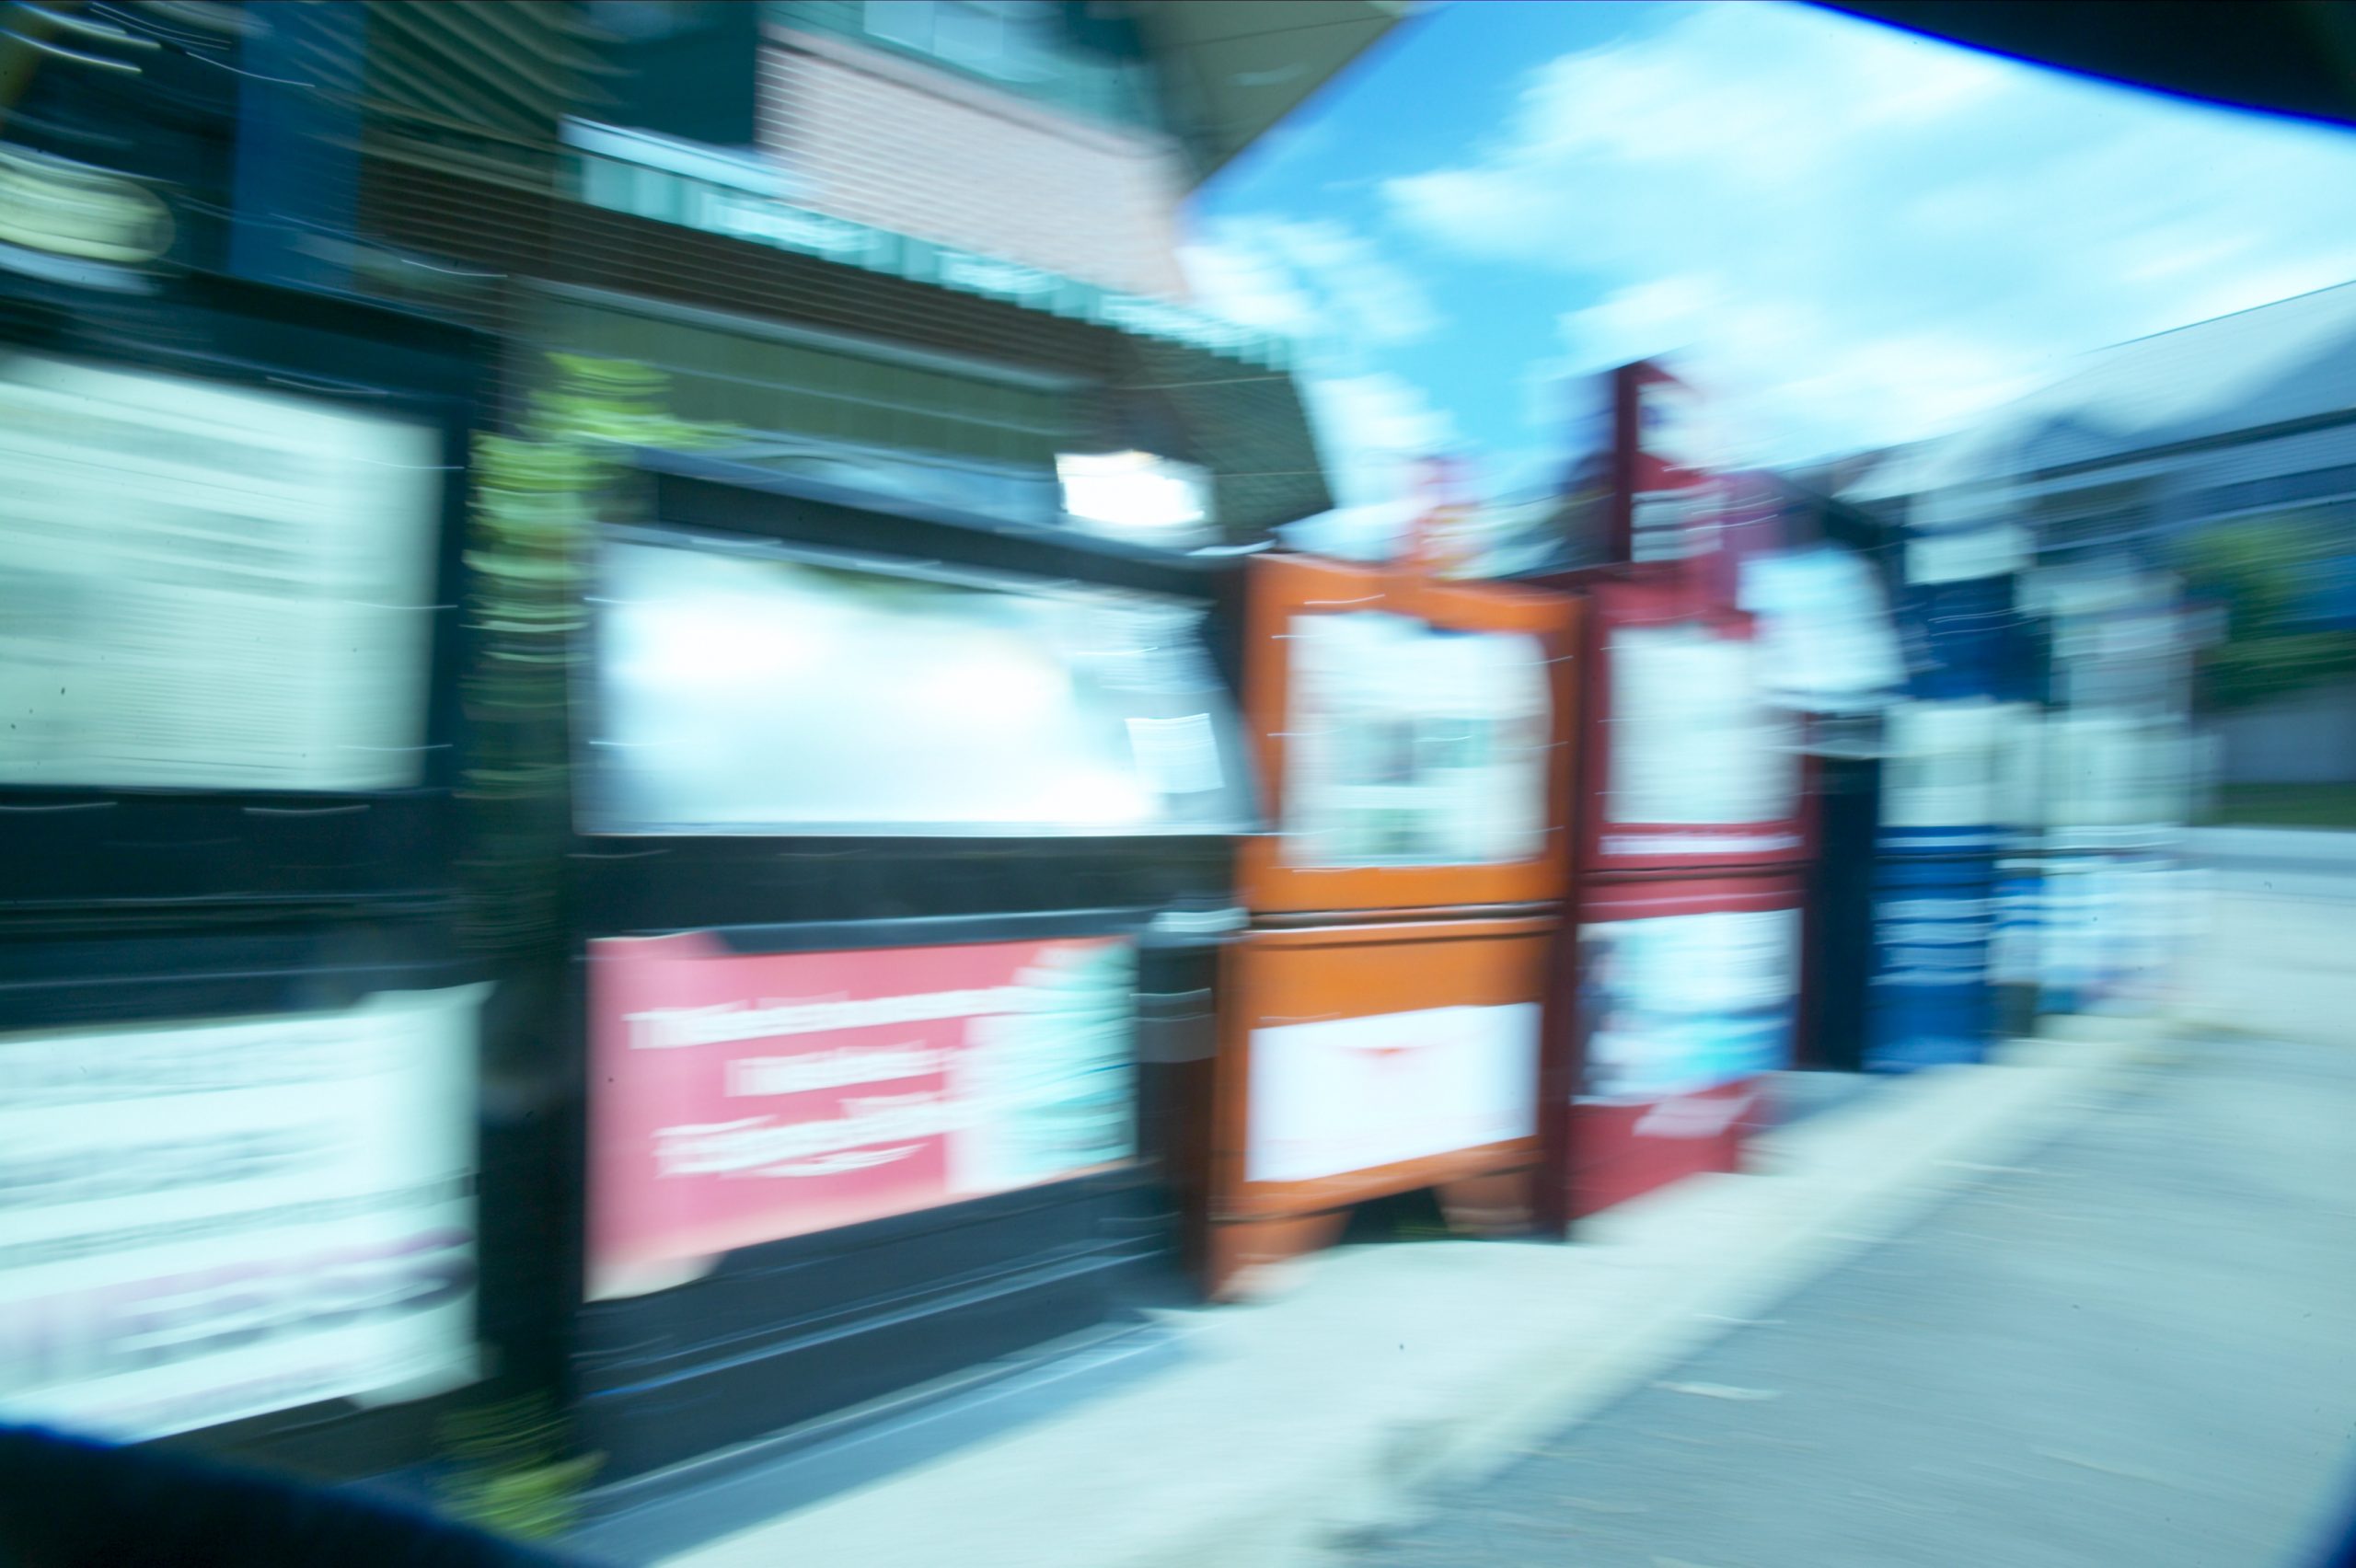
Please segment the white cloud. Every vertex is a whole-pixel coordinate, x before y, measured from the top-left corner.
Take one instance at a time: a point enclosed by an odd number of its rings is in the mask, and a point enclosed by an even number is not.
[[[1320,302],[1298,282],[1291,269],[1266,248],[1236,236],[1220,240],[1190,243],[1180,247],[1180,260],[1198,304],[1212,312],[1241,324],[1297,340],[1322,330]]]
[[[1332,219],[1229,218],[1181,248],[1181,258],[1200,306],[1235,320],[1283,334],[1295,341],[1299,377],[1337,501],[1346,507],[1390,502],[1405,491],[1411,463],[1455,442],[1451,420],[1407,379],[1372,368],[1373,351],[1428,336],[1443,322],[1419,282],[1383,257],[1365,236]]]
[[[1408,342],[1427,336],[1440,326],[1441,317],[1416,279],[1381,256],[1372,243],[1337,221],[1281,221],[1265,225],[1266,240],[1310,289],[1323,293],[1337,329],[1373,343]]]
[[[1345,375],[1309,375],[1302,384],[1336,501],[1347,508],[1392,502],[1411,491],[1414,463],[1457,445],[1457,432],[1449,413],[1435,407],[1418,387],[1393,374],[1373,372]]]
[[[1240,216],[1223,220],[1206,234],[1180,247],[1180,259],[1200,301],[1215,311],[1286,332],[1330,357],[1371,346],[1411,341],[1430,335],[1443,321],[1419,281],[1389,259],[1366,237],[1337,220]]]
[[[1394,218],[1458,256],[1561,270],[1574,296],[1601,293],[1560,320],[1562,365],[1576,370],[1678,350],[1715,396],[1741,456],[1771,462],[1921,435],[1959,421],[2033,384],[2070,354],[2356,276],[2356,142],[2332,132],[2175,104],[2032,69],[1801,6],[1703,6],[1641,40],[1558,57],[1530,72],[1498,141],[1453,166],[1392,179],[1383,188]]]

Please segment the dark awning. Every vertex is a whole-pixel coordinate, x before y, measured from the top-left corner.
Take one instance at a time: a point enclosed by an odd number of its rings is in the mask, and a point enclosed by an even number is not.
[[[2226,6],[2212,0],[2148,0],[2129,6],[2114,0],[1824,0],[1826,6],[1927,35],[2060,69],[2212,102],[2344,124],[2356,124],[2356,6],[2343,0],[2249,0]]]

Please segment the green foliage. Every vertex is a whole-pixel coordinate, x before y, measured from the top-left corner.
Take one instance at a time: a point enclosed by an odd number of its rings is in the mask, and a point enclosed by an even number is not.
[[[624,446],[687,449],[710,444],[720,433],[682,423],[668,413],[666,379],[645,367],[550,355],[549,375],[514,433],[479,433],[475,441],[467,548],[469,661],[461,689],[468,726],[463,790],[468,812],[467,937],[480,954],[549,960],[565,932],[563,851],[570,827],[568,697],[577,636],[584,624],[583,593],[592,524],[625,501]],[[481,1404],[445,1424],[442,1439],[452,1467],[444,1499],[452,1515],[502,1533],[533,1539],[566,1531],[601,1458],[573,1454],[552,1400],[534,1396]]]
[[[468,611],[474,659],[462,687],[470,733],[465,788],[476,825],[468,867],[478,895],[470,900],[469,935],[480,948],[506,951],[552,940],[562,928],[560,854],[569,801],[568,691],[576,635],[583,624],[583,590],[589,528],[626,477],[618,455],[629,446],[687,450],[714,444],[723,432],[682,422],[668,413],[668,384],[662,373],[633,364],[554,353],[545,386],[532,399],[518,434],[480,433],[475,442]]]
[[[2177,564],[2190,594],[2223,605],[2228,619],[2225,639],[2202,652],[2199,675],[2200,706],[2212,710],[2247,707],[2279,698],[2356,669],[2356,631],[2315,628],[2300,621],[2296,613],[2315,569],[2340,550],[2331,530],[2317,520],[2293,513],[2237,521],[2214,526],[2191,537],[2181,548]]]
[[[563,1535],[577,1521],[577,1500],[602,1463],[602,1455],[567,1456],[566,1430],[547,1398],[535,1396],[481,1405],[455,1415],[444,1424],[441,1441],[454,1467],[444,1489],[444,1505],[454,1517],[495,1532],[529,1540]]]
[[[2204,820],[2210,824],[2341,829],[2356,829],[2356,784],[2339,783],[2297,784],[2227,784],[2221,785]]]

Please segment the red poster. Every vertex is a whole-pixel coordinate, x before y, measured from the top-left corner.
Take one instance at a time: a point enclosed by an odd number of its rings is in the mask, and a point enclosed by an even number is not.
[[[1133,944],[1114,937],[788,954],[737,954],[708,932],[597,940],[590,944],[591,1068],[589,1293],[594,1298],[640,1294],[696,1277],[724,1251],[1063,1178],[1126,1160],[1134,1155]]]

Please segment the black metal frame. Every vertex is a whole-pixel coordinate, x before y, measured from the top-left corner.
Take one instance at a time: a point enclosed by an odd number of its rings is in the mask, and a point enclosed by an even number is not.
[[[742,952],[819,951],[1109,935],[1136,936],[1140,950],[1139,1160],[1115,1170],[738,1250],[699,1282],[622,1300],[585,1300],[580,1228],[570,1236],[575,1309],[572,1395],[583,1448],[602,1453],[616,1507],[636,1507],[696,1482],[721,1451],[781,1442],[780,1433],[1123,1317],[1138,1300],[1171,1296],[1179,1231],[1162,1136],[1174,1065],[1209,1054],[1208,1015],[1154,1014],[1159,998],[1199,996],[1211,986],[1218,936],[1172,936],[1154,925],[1163,910],[1231,907],[1231,838],[1207,835],[1026,837],[683,836],[590,834],[575,829],[572,858],[576,963],[569,992],[577,1060],[586,1064],[586,943],[597,938],[699,929]],[[835,486],[692,457],[641,453],[636,467],[653,485],[652,515],[669,527],[978,571],[1154,592],[1213,605],[1233,587],[1231,564],[847,492]],[[584,1073],[571,1180],[584,1192],[587,1082]],[[575,702],[594,699],[584,641]]]
[[[484,977],[454,944],[444,920],[413,919],[333,923],[302,919],[199,931],[144,924],[97,937],[83,935],[0,941],[0,1012],[10,1032],[155,1027],[234,1018],[281,1016],[349,1009],[381,992],[456,987]],[[332,1481],[402,1468],[430,1450],[433,1424],[468,1396],[462,1391],[391,1406],[364,1406],[347,1398],[313,1401],[155,1440],[164,1447],[248,1459]],[[483,1343],[490,1302],[478,1263],[476,1339]]]
[[[344,1009],[378,991],[449,987],[487,978],[455,934],[463,728],[457,676],[464,659],[462,534],[472,432],[488,417],[497,349],[486,335],[372,304],[206,273],[157,273],[114,293],[0,274],[0,349],[314,398],[426,424],[439,432],[443,475],[437,511],[422,778],[406,790],[341,792],[0,785],[0,1032],[149,1025]],[[431,1452],[433,1423],[469,1396],[464,1391],[382,1408],[337,1400],[297,1406],[158,1440],[167,1447],[237,1456],[329,1479],[395,1470]],[[477,1340],[499,1342],[490,1320],[518,1316],[486,1241],[477,1296]]]
[[[425,774],[415,788],[359,792],[237,791],[87,786],[0,786],[0,863],[10,867],[0,918],[38,923],[98,912],[241,910],[263,919],[292,910],[328,915],[340,905],[418,906],[447,901],[457,838],[453,800],[460,763],[461,557],[469,435],[489,406],[491,340],[465,329],[369,305],[208,275],[187,275],[144,294],[101,294],[0,277],[0,345],[121,369],[194,376],[233,386],[311,395],[426,423],[441,432],[444,467],[428,679]]]

